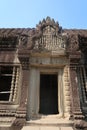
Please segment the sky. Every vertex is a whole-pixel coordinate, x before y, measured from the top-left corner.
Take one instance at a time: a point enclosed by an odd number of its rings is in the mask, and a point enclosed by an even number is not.
[[[56,21],[58,21],[60,26],[65,29],[87,29],[87,0],[0,0],[0,28],[35,28],[38,23],[42,20],[48,16],[52,18]]]

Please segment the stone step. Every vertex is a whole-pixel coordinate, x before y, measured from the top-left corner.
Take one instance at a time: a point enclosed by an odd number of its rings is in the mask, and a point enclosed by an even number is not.
[[[21,129],[24,130],[75,130],[71,127],[63,127],[51,126],[25,126]]]
[[[33,118],[28,121],[27,121],[26,125],[21,129],[24,130],[73,130],[73,127],[72,129],[73,125],[73,121],[72,121],[67,118],[68,119],[63,118],[59,118],[56,116],[44,116],[41,118]]]
[[[28,121],[27,120],[26,127],[27,125],[32,126],[36,125],[41,126],[73,126],[73,121],[68,119],[63,118],[51,117],[43,117],[45,118],[32,119]]]
[[[59,120],[58,122],[54,122],[56,121],[51,119],[50,121],[48,120],[34,120],[36,121],[33,120],[26,123],[26,126],[23,127],[22,130],[73,130],[72,125],[73,127],[73,123],[68,121],[63,122],[65,121],[63,120],[64,121]]]

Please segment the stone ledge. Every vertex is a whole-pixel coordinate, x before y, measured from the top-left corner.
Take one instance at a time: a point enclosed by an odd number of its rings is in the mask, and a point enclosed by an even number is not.
[[[43,126],[25,126],[21,129],[24,130],[75,130],[71,127],[58,127],[48,126],[50,127],[46,126],[45,127]]]
[[[42,126],[73,126],[74,122],[73,121],[68,119],[69,118],[61,118],[57,116],[45,116],[41,118],[31,119],[30,120],[26,122],[26,126],[30,125],[31,126],[35,125]]]

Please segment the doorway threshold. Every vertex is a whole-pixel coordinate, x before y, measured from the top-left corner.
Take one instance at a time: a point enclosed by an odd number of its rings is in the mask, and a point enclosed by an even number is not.
[[[56,126],[54,125],[58,126],[62,126],[60,125],[67,126],[72,126],[73,125],[73,121],[71,120],[68,119],[70,118],[65,118],[61,117],[58,113],[57,115],[42,115],[35,117],[37,118],[31,118],[28,122],[27,120],[27,125],[43,125],[46,126],[44,125],[48,126],[46,125],[50,126],[48,125]]]

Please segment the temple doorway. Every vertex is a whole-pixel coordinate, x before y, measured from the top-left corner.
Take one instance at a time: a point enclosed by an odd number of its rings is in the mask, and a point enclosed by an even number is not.
[[[49,114],[58,114],[59,113],[58,110],[58,75],[56,74],[40,74],[40,102],[39,113],[42,114],[48,115]]]

